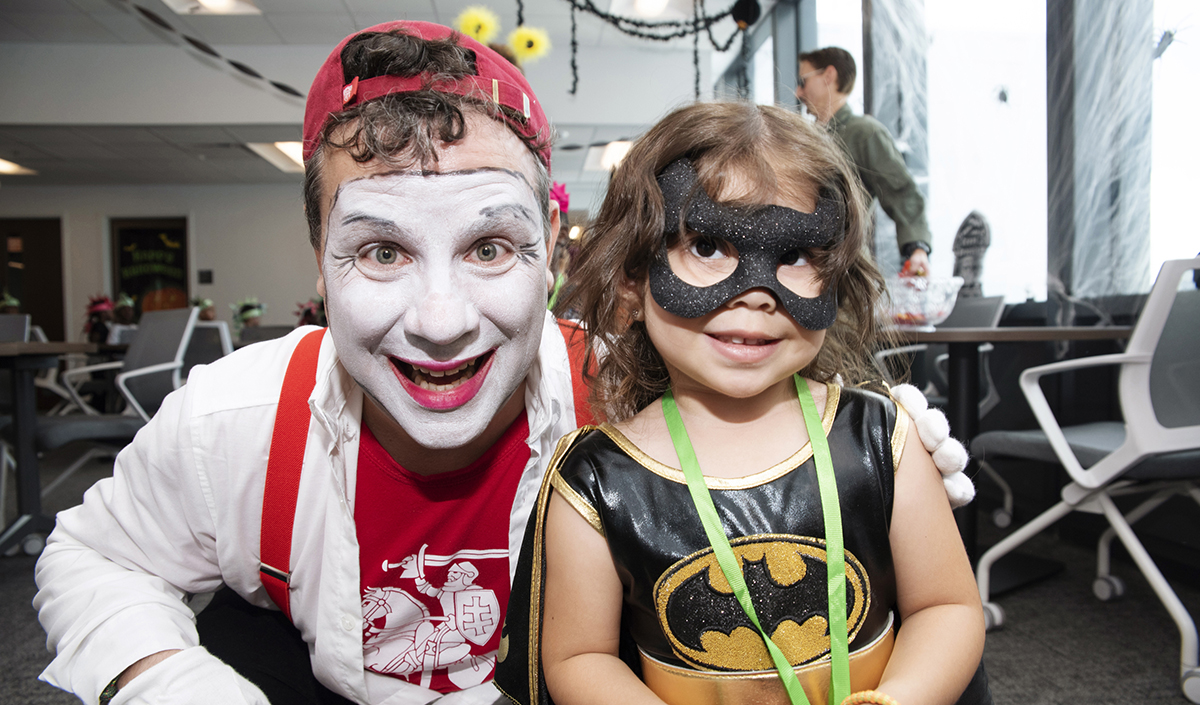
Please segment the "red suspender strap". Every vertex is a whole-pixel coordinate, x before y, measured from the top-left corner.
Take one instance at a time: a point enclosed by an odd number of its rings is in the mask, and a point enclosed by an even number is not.
[[[582,374],[584,368],[585,348],[585,333],[579,325],[571,321],[558,319],[558,325],[566,343],[572,380],[572,386],[577,427],[595,423],[588,401],[589,391]]]
[[[268,594],[290,621],[289,584],[291,546],[298,491],[311,416],[308,400],[316,384],[316,371],[322,339],[326,328],[307,334],[296,347],[288,364],[279,398],[270,448],[264,491],[260,545],[260,578]]]

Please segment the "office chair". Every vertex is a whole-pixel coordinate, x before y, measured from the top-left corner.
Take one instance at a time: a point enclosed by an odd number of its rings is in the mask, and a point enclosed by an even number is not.
[[[31,318],[30,314],[0,314],[0,342],[25,342],[29,340]],[[16,464],[8,443],[0,441],[0,526],[5,525],[4,514],[6,505],[7,473],[9,467]],[[12,389],[10,375],[4,374],[0,379],[0,411],[5,415],[0,418],[0,429],[8,429],[11,425]]]
[[[208,364],[217,360],[233,351],[232,339],[228,323],[224,321],[203,321],[197,320],[184,357],[181,377],[186,380],[192,368],[197,365]]]
[[[246,327],[242,329],[239,335],[239,346],[265,341],[285,336],[294,330],[294,326],[278,325],[271,325],[269,326],[260,326]]]
[[[1110,525],[1098,542],[1098,572],[1092,588],[1099,599],[1109,600],[1123,593],[1123,583],[1110,572],[1109,550],[1114,536],[1119,538],[1176,624],[1181,636],[1180,685],[1187,700],[1200,704],[1200,674],[1196,625],[1130,527],[1174,495],[1189,496],[1200,504],[1200,362],[1200,291],[1190,288],[1191,271],[1200,268],[1200,258],[1164,262],[1124,353],[1061,361],[1025,370],[1019,382],[1041,429],[981,433],[972,443],[972,452],[977,458],[1006,457],[1061,463],[1073,481],[1062,490],[1061,501],[987,551],[978,561],[977,581],[989,630],[1005,623],[1003,610],[989,599],[990,568],[1001,557],[1074,510],[1104,515]],[[1102,422],[1060,427],[1038,383],[1045,375],[1103,365],[1120,365],[1118,388],[1123,422]],[[1150,495],[1125,515],[1112,498],[1133,495]],[[1179,290],[1185,272],[1188,276],[1188,290]]]
[[[43,497],[47,496],[92,459],[100,457],[114,458],[118,450],[132,440],[137,431],[149,421],[167,394],[182,385],[183,360],[200,309],[189,308],[144,312],[139,322],[139,334],[132,342],[123,360],[76,368],[63,373],[64,377],[82,377],[98,370],[121,369],[116,378],[116,386],[128,406],[122,414],[97,414],[94,409],[87,413],[67,416],[39,417],[35,438],[39,451],[53,450],[75,441],[92,441],[94,445],[41,491]],[[72,384],[66,384],[72,395],[78,396]]]

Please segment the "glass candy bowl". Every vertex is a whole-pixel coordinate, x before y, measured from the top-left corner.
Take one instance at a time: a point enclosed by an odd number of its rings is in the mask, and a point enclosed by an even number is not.
[[[893,278],[887,282],[891,300],[890,316],[893,323],[901,329],[930,331],[949,316],[955,304],[957,294],[964,282],[963,277],[955,277],[946,278],[922,277]]]

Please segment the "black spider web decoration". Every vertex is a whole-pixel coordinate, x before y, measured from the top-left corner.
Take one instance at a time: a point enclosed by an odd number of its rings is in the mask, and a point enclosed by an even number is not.
[[[279,91],[292,97],[305,98],[305,94],[284,83],[268,79],[253,68],[241,62],[221,56],[214,48],[201,40],[187,35],[178,30],[158,14],[130,0],[120,0],[144,19],[160,29],[175,35],[188,43],[191,47],[204,54],[227,64],[245,76],[264,82]]]
[[[694,13],[692,18],[681,20],[669,20],[651,21],[611,14],[600,9],[590,0],[566,0],[571,6],[571,55],[570,64],[572,75],[572,84],[568,94],[576,95],[578,84],[576,13],[581,11],[591,14],[608,23],[623,33],[637,38],[664,42],[693,35],[693,65],[695,77],[694,88],[696,100],[700,97],[699,41],[701,32],[705,33],[714,49],[720,52],[728,51],[739,34],[744,34],[746,28],[741,25],[722,43],[713,35],[712,26],[733,14],[735,3],[720,13],[709,15],[706,10],[704,0],[693,0]],[[523,16],[523,0],[517,0],[519,24]]]

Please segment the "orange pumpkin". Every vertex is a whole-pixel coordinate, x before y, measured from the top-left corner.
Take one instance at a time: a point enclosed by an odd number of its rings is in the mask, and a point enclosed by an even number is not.
[[[183,308],[188,305],[187,293],[180,289],[172,287],[164,287],[159,289],[146,292],[143,297],[142,306],[142,312],[149,311]]]

